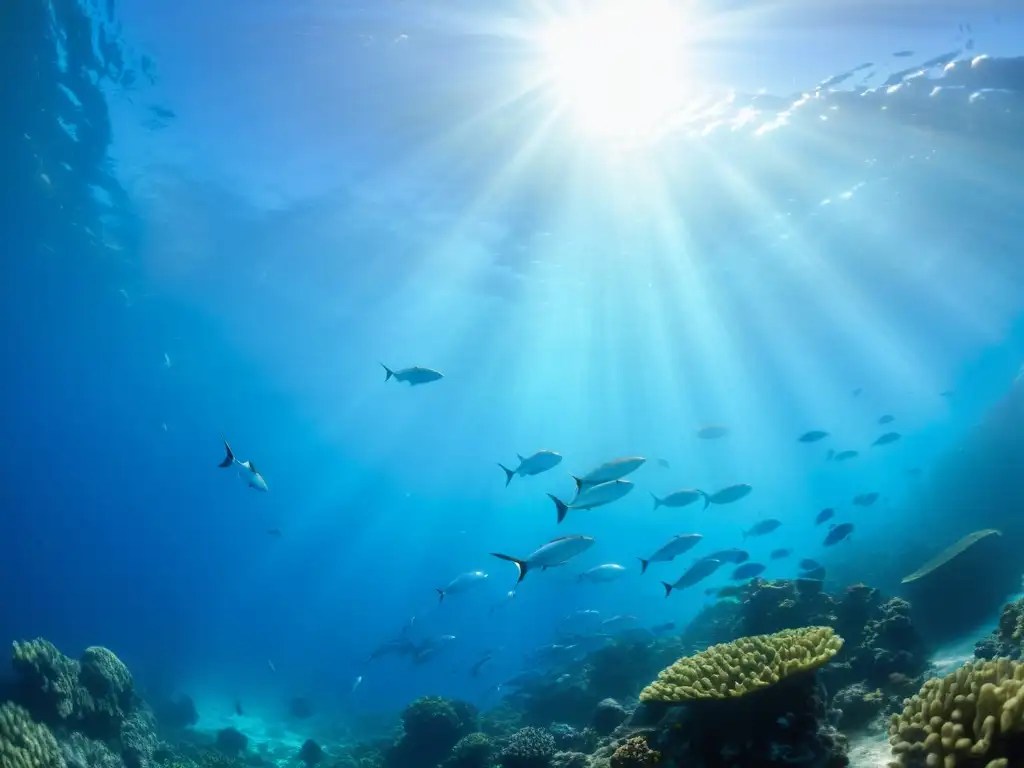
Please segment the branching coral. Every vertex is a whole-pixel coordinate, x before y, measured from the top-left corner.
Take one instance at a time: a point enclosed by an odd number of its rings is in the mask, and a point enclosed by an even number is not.
[[[475,732],[461,738],[453,748],[451,754],[444,764],[445,768],[486,768],[490,766],[495,747],[490,737],[483,733]]]
[[[556,751],[554,738],[547,732],[537,728],[527,727],[515,733],[501,751],[499,755],[499,762],[503,768],[547,768]]]
[[[60,749],[50,730],[44,725],[34,723],[26,709],[11,703],[5,703],[0,708],[0,768],[63,768],[63,762]]]
[[[819,668],[832,659],[842,646],[842,640],[830,627],[810,627],[738,639],[733,642],[713,646],[693,656],[683,658],[661,672],[658,679],[641,692],[640,701],[678,703],[692,700],[737,698],[774,685],[786,677]]]
[[[890,742],[898,761],[892,765],[910,768],[941,766],[948,768],[1002,768],[1024,764],[1024,664],[1006,659],[979,662],[968,663],[947,677],[928,679],[918,694],[906,700],[903,714],[894,715],[890,727]]]

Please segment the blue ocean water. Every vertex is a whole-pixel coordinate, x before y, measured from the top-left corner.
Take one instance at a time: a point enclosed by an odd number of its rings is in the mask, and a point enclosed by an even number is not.
[[[584,96],[601,117],[580,109],[550,67],[545,30],[600,11],[595,4],[167,2],[109,3],[15,1],[5,32],[3,347],[0,576],[8,587],[0,632],[7,640],[44,636],[68,652],[98,643],[112,648],[151,690],[189,692],[211,729],[235,721],[233,701],[245,702],[246,718],[272,720],[296,696],[354,724],[428,693],[463,698],[486,708],[573,611],[635,616],[638,625],[687,624],[726,574],[666,599],[658,580],[674,581],[695,555],[743,544],[742,532],[767,517],[783,521],[779,531],[745,545],[771,578],[796,577],[798,557],[818,558],[835,581],[898,589],[899,578],[970,529],[1012,526],[1016,497],[979,509],[935,499],[936,476],[1008,390],[1022,363],[1024,290],[1020,264],[1021,11],[1012,4],[917,4],[692,8],[684,58],[655,104],[630,100],[657,71],[613,83],[631,59],[620,50]],[[630,454],[648,458],[625,499],[557,521],[548,493],[571,500],[573,475]],[[592,535],[596,545],[573,563],[517,582],[515,568],[490,552],[524,557],[555,535]],[[650,495],[690,486],[711,492],[738,482],[755,490],[736,505],[653,510]],[[508,484],[498,466],[546,447],[565,456],[555,470]],[[640,576],[638,564],[673,534],[703,533],[700,549]],[[422,642],[448,636],[428,663],[369,655],[404,632]],[[849,541],[827,550],[813,516],[828,505],[857,527]],[[267,494],[248,488],[234,469],[220,470],[223,437],[267,479]],[[437,368],[443,380],[412,388],[386,379],[381,366]],[[489,574],[481,588],[439,602],[436,589],[476,569]],[[581,570],[614,561],[630,572],[611,584],[579,584]],[[708,423],[730,427],[720,441],[695,436]],[[826,461],[826,449],[861,451],[851,462]],[[868,510],[850,502],[865,491],[883,496]],[[903,439],[875,449],[870,442],[894,428]],[[797,443],[812,428],[831,433],[823,443]],[[795,557],[768,563],[768,552],[784,545]],[[486,675],[468,672],[491,653]]]

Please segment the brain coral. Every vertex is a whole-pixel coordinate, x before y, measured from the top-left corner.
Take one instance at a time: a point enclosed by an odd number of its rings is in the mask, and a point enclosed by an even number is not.
[[[50,730],[46,726],[34,723],[26,710],[12,703],[5,703],[0,708],[0,768],[62,768],[63,764],[60,750]]]
[[[827,663],[842,648],[843,640],[829,627],[810,627],[780,631],[774,634],[741,638],[730,643],[715,645],[693,656],[682,658],[661,672],[658,678],[640,693],[640,701],[673,703],[705,699],[726,699],[739,697],[776,684],[782,679],[801,672],[817,669]]]
[[[1021,765],[1024,758],[1024,664],[1006,659],[968,663],[947,677],[927,680],[920,692],[906,701],[903,713],[893,716],[889,731],[893,752],[897,759],[892,766],[959,768],[1005,768],[1012,765]]]

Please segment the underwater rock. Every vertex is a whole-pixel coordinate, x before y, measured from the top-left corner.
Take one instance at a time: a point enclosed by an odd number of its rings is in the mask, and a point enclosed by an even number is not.
[[[580,752],[566,751],[559,751],[554,754],[550,764],[551,768],[589,768],[590,763],[590,759],[588,755]]]
[[[856,683],[836,692],[831,704],[840,711],[840,718],[839,723],[845,731],[855,731],[863,729],[869,725],[874,719],[880,715],[886,702],[886,698],[880,689],[871,690],[862,683]]]
[[[591,719],[591,726],[598,735],[605,736],[610,734],[628,718],[629,714],[617,700],[610,698],[606,698],[598,703]]]
[[[154,715],[160,727],[175,730],[180,730],[195,725],[200,718],[194,702],[192,698],[184,693],[174,698],[164,698],[153,703]]]
[[[248,737],[232,726],[217,731],[215,743],[217,751],[228,757],[235,757],[246,750],[248,745]]]
[[[1024,649],[1024,597],[1008,604],[1003,607],[997,627],[991,634],[977,643],[975,647],[975,657],[981,659],[992,659],[998,657],[1003,657],[1016,660],[1020,658]]]
[[[556,751],[553,737],[548,733],[538,728],[526,727],[515,733],[500,752],[498,757],[498,761],[502,768],[548,768]]]
[[[324,752],[320,745],[312,739],[307,739],[303,744],[298,754],[298,759],[307,766],[314,766],[321,762],[324,756]]]
[[[555,740],[557,751],[590,753],[595,748],[599,738],[598,732],[590,726],[579,730],[566,723],[553,723],[547,729]]]

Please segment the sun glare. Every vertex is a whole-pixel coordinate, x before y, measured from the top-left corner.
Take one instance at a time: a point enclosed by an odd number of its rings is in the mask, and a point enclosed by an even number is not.
[[[549,77],[561,100],[572,112],[580,128],[588,133],[610,138],[643,139],[654,133],[685,97],[685,21],[676,4],[665,0],[618,0],[584,15],[559,18],[548,27],[542,39]]]

